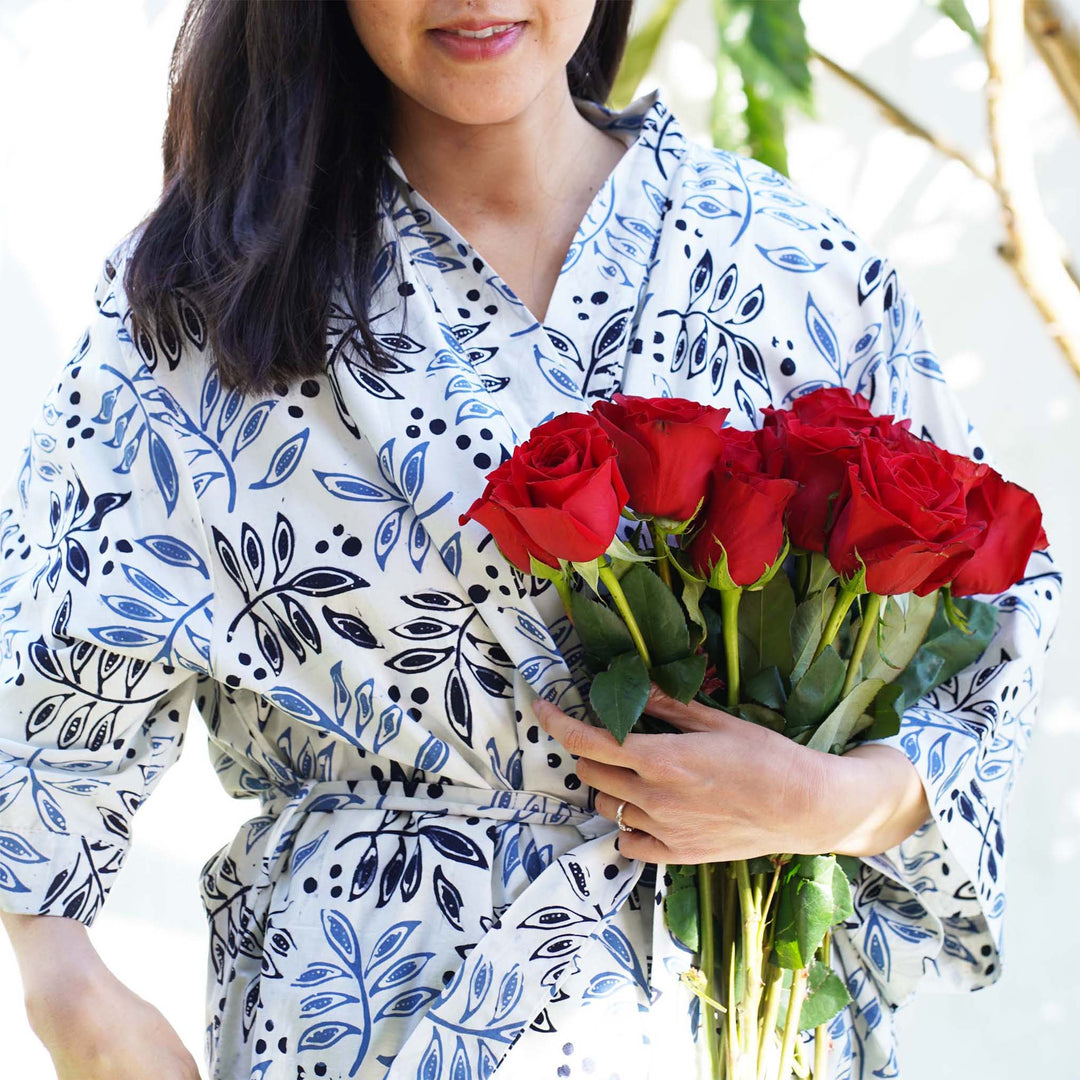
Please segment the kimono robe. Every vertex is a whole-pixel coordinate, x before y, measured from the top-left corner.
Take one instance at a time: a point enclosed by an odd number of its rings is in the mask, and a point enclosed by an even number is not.
[[[89,328],[55,381],[3,497],[0,587],[0,908],[65,916],[92,925],[130,847],[133,815],[180,753],[192,703],[204,720],[214,767],[228,795],[259,800],[259,811],[204,863],[199,887],[209,926],[205,1050],[211,1078],[412,1080],[709,1077],[702,1010],[680,976],[696,959],[664,927],[665,866],[625,858],[565,750],[537,726],[530,706],[539,696],[583,717],[588,684],[580,644],[551,583],[521,576],[477,522],[457,523],[495,466],[542,421],[614,393],[680,396],[725,407],[744,429],[760,423],[761,410],[823,385],[849,386],[933,441],[985,461],[991,456],[947,389],[917,310],[892,267],[831,213],[760,162],[691,142],[656,90],[618,112],[578,99],[581,114],[628,145],[582,219],[541,322],[465,239],[410,185],[395,157],[380,192],[381,246],[371,317],[392,360],[373,364],[358,341],[355,315],[339,297],[328,320],[326,370],[258,399],[225,389],[211,365],[203,315],[185,299],[179,332],[132,335],[121,275],[133,232],[105,260]],[[933,816],[897,848],[861,861],[852,919],[836,933],[834,961],[855,999],[831,1024],[833,1077],[898,1076],[891,1015],[919,987],[980,988],[998,977],[1005,903],[1002,813],[1033,722],[1046,647],[1057,615],[1060,577],[1048,552],[1039,551],[1019,584],[997,598],[999,630],[980,661],[908,710],[893,745],[908,756],[924,782]]]

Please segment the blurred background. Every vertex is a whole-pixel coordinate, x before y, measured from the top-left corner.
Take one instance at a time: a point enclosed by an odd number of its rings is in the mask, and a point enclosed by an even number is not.
[[[1002,981],[973,995],[919,998],[898,1014],[902,1075],[910,1080],[945,1080],[959,1075],[1001,1080],[1027,1075],[1063,1080],[1080,1077],[1068,1019],[1080,1015],[1080,986],[1070,967],[1080,936],[1073,900],[1080,890],[1080,695],[1066,675],[1080,640],[1077,472],[1080,443],[1080,202],[1076,195],[1080,156],[1080,0],[721,0],[636,0],[631,45],[611,104],[620,105],[658,84],[689,134],[767,160],[892,259],[923,312],[947,379],[984,435],[1000,472],[1037,493],[1065,584],[1064,613],[1050,654],[1035,734],[1009,809],[1009,903]],[[12,470],[43,395],[90,320],[93,284],[108,250],[157,202],[169,55],[185,9],[185,0],[0,0],[0,325],[7,421],[0,429],[0,462]],[[162,1010],[202,1066],[206,926],[197,890],[198,869],[259,806],[226,797],[210,767],[202,720],[194,714],[183,753],[136,818],[133,851],[90,935],[95,946],[119,978]],[[17,967],[5,934],[0,933],[0,1036],[7,1075],[25,1080],[54,1077],[49,1058],[25,1022]],[[991,15],[999,28],[989,50],[983,32]]]

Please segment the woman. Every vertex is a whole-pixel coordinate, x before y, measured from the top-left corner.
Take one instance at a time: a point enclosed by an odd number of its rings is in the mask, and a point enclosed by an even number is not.
[[[656,90],[616,114],[603,107],[624,43],[630,3],[583,0],[348,0],[343,4],[192,4],[176,49],[162,203],[105,260],[91,327],[50,393],[4,504],[4,708],[0,722],[0,905],[19,956],[31,1022],[66,1078],[196,1077],[198,1069],[161,1015],[110,976],[86,937],[128,849],[130,818],[180,752],[192,701],[207,723],[215,767],[228,794],[261,799],[261,811],[205,863],[200,888],[209,923],[206,1056],[212,1078],[617,1077],[708,1077],[699,1003],[679,977],[694,960],[663,926],[664,866],[779,851],[840,851],[861,857],[854,917],[836,937],[835,961],[856,1000],[832,1023],[834,1076],[896,1075],[890,1014],[923,980],[971,989],[996,979],[1003,905],[1001,811],[1027,737],[1060,579],[1046,551],[999,603],[1001,629],[980,663],[907,713],[900,736],[830,758],[719,712],[654,696],[648,711],[699,737],[653,736],[649,755],[583,723],[586,676],[555,589],[515,572],[476,523],[458,524],[494,466],[543,419],[613,393],[682,396],[729,408],[742,426],[819,384],[848,386],[953,451],[988,456],[943,383],[916,309],[891,268],[831,214],[760,163],[693,144]]]

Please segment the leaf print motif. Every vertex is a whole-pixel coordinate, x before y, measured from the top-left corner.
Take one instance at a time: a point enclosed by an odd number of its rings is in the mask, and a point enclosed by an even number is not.
[[[790,245],[769,249],[759,245],[755,245],[757,249],[766,260],[776,266],[786,271],[800,273],[812,273],[827,265],[823,262],[816,262],[811,259],[798,247]]]
[[[274,453],[263,478],[251,483],[250,487],[254,489],[273,487],[285,481],[294,472],[298,465],[308,440],[309,428],[305,428],[281,444]]]
[[[840,370],[840,360],[839,349],[834,331],[813,300],[812,296],[808,291],[805,309],[805,320],[810,339],[829,367],[836,375],[839,386]]]
[[[442,855],[457,862],[484,868],[488,868],[488,863],[479,847],[466,835],[445,827],[436,825],[427,825],[419,828],[417,833],[427,838]]]

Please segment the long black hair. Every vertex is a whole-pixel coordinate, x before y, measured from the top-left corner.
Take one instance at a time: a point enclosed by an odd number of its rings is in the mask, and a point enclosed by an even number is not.
[[[164,177],[161,200],[133,231],[141,233],[126,260],[123,282],[133,320],[132,335],[145,360],[157,344],[175,363],[183,328],[205,340],[224,384],[259,394],[325,370],[326,323],[334,284],[339,280],[357,321],[364,349],[374,358],[383,355],[366,319],[377,248],[378,191],[386,178],[390,84],[362,47],[343,0],[190,0],[172,55],[168,112],[163,141]],[[566,71],[571,95],[606,103],[625,45],[633,0],[596,0],[591,22]]]

